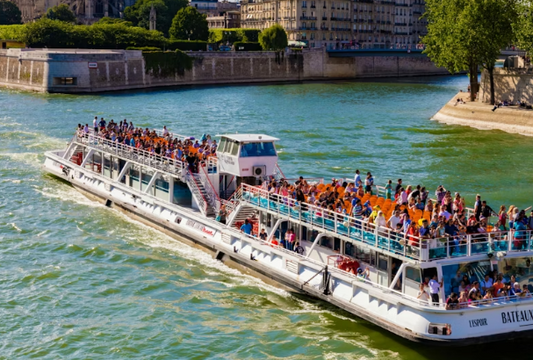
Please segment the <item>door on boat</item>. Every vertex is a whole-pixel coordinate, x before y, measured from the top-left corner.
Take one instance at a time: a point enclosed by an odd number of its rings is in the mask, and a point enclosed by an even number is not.
[[[399,259],[391,257],[389,273],[389,278],[390,280],[388,285],[390,286],[392,282],[395,278],[403,262]],[[401,274],[399,278],[396,282],[394,286],[395,291],[396,290],[401,291],[402,287],[402,278]]]

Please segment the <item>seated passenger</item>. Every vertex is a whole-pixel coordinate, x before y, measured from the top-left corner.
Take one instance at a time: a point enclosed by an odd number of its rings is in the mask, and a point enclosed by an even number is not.
[[[459,300],[457,294],[454,292],[452,292],[446,301],[445,305],[445,309],[448,310],[455,310],[459,308]]]
[[[459,307],[467,307],[468,305],[468,299],[467,292],[465,291],[461,291],[460,294],[458,301],[459,299]]]
[[[418,299],[425,302],[429,302],[430,297],[428,293],[425,289],[425,284],[420,282],[419,289],[417,296],[417,300]]]
[[[369,280],[370,273],[369,268],[367,268],[363,270],[362,268],[358,268],[357,271],[357,278],[361,280]]]

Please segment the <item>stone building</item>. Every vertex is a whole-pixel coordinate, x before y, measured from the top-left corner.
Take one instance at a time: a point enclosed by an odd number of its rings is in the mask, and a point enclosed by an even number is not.
[[[426,31],[427,22],[421,18],[425,5],[423,0],[354,0],[350,1],[340,0],[243,0],[241,4],[241,27],[263,29],[277,23],[284,27],[288,34],[289,40],[303,41],[310,47],[345,48],[415,48]]]
[[[22,15],[22,22],[28,22],[38,19],[47,12],[48,9],[63,3],[67,4],[77,17],[78,21],[82,23],[89,24],[93,23],[99,19],[106,16],[111,17],[122,17],[125,6],[131,5],[125,4],[125,0],[40,0],[13,0],[17,5],[21,11]]]
[[[205,14],[209,16],[220,16],[223,12],[230,11],[239,11],[239,3],[234,1],[230,1],[224,0],[225,1],[211,0],[190,0],[189,2],[190,6],[194,7],[201,13]]]
[[[240,28],[241,23],[240,21],[241,13],[237,9],[233,11],[224,11],[219,14],[220,15],[210,16],[208,14],[207,19],[208,25],[210,29],[217,29]]]

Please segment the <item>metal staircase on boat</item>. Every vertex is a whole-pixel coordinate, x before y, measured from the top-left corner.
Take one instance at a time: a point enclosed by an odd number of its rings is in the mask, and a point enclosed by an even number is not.
[[[216,205],[214,200],[210,199],[210,195],[204,186],[198,174],[194,174],[188,171],[186,181],[192,194],[198,205],[199,209],[204,216],[208,217],[213,218],[217,212]]]
[[[249,206],[245,203],[239,203],[236,207],[234,211],[230,214],[230,218],[228,220],[228,225],[231,226],[239,222],[244,222],[246,218],[247,219],[251,218],[252,217],[257,213],[257,209],[251,206]]]

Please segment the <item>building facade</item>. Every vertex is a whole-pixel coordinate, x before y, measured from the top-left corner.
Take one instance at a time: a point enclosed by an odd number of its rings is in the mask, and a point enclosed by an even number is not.
[[[36,20],[43,16],[49,8],[62,4],[67,4],[77,17],[78,22],[86,24],[90,24],[105,16],[119,18],[123,16],[123,12],[126,5],[124,0],[38,0],[13,0],[17,5],[21,11],[22,15],[22,20],[24,23]]]
[[[417,47],[421,37],[425,35],[427,22],[421,18],[424,12],[425,4],[423,0],[357,0],[353,1],[335,0],[244,0],[241,4],[241,27],[263,29],[277,23],[284,27],[288,34],[289,41],[293,40],[305,42],[309,47],[346,48],[380,48],[384,49],[397,48],[413,49]]]
[[[208,25],[210,29],[217,29],[240,28],[241,23],[240,20],[241,15],[240,11],[225,11],[220,13],[220,15],[210,16],[208,14],[207,19]]]
[[[229,11],[239,11],[239,3],[225,0],[226,1],[210,0],[190,0],[189,2],[190,6],[194,7],[201,13],[205,14],[209,16],[221,16],[224,12]]]

